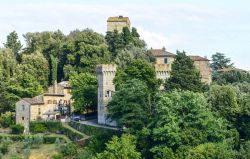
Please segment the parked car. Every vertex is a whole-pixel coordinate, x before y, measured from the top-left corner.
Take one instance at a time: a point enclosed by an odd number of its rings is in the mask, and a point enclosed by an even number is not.
[[[80,120],[80,116],[79,115],[75,115],[71,117],[72,122],[73,121],[75,121],[79,122]]]

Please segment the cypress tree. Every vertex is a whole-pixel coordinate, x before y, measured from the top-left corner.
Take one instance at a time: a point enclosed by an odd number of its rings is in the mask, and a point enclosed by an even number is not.
[[[177,51],[176,59],[172,65],[172,70],[170,78],[166,81],[165,86],[166,90],[171,90],[175,89],[188,90],[196,92],[201,92],[203,88],[203,83],[201,82],[201,78],[200,73],[195,67],[193,62],[191,58],[186,55],[184,51],[182,52]]]

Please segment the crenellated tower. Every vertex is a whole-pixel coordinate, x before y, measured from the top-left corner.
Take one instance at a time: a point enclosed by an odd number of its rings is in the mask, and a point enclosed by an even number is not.
[[[107,109],[107,103],[111,101],[113,94],[115,91],[115,86],[113,82],[116,72],[116,65],[114,64],[104,64],[100,65],[97,65],[96,72],[97,72],[98,84],[98,123],[101,124],[113,126],[117,126],[115,122],[111,122],[107,117],[108,114]]]

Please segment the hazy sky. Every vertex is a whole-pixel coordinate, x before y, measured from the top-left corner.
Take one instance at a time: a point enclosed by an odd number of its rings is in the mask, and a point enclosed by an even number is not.
[[[54,31],[59,29],[66,34],[77,28],[81,29],[90,28],[99,33],[105,34],[106,30],[106,21],[109,16],[113,16],[120,15],[129,16],[133,27],[136,27],[141,36],[147,43],[149,48],[161,48],[164,46],[171,52],[176,52],[176,50],[185,50],[188,54],[205,56],[209,57],[216,52],[221,52],[230,57],[237,67],[250,70],[250,1],[246,0],[205,0],[176,0],[85,0],[0,0],[0,48],[6,40],[6,37],[11,31],[16,30],[24,45],[22,35],[27,32],[48,31]]]

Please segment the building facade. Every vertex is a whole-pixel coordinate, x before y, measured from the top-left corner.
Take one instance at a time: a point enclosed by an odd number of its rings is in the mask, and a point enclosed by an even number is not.
[[[98,81],[98,123],[101,124],[105,125],[116,126],[116,123],[108,118],[107,106],[109,101],[111,101],[113,95],[115,91],[115,86],[113,82],[116,72],[116,65],[112,64],[105,64],[101,65],[98,65],[96,69]]]
[[[71,87],[70,87],[68,82],[67,81],[63,81],[63,82],[57,84],[56,81],[54,85],[49,87],[47,92],[42,95],[37,96],[32,98],[24,98],[17,102],[16,105],[16,124],[20,124],[24,126],[25,130],[25,134],[29,132],[29,124],[31,121],[42,120],[58,120],[60,119],[62,115],[69,115],[73,108],[72,107],[73,100],[71,98]]]
[[[154,68],[155,66],[156,75],[157,79],[160,79],[164,81],[170,77],[170,74],[173,62],[174,62],[175,58],[176,55],[167,51],[166,50],[165,48],[159,49],[152,49],[152,47],[149,51],[150,53],[155,59]],[[212,80],[212,71],[210,66],[209,61],[206,57],[196,56],[189,56],[193,61],[196,69],[199,70],[201,77],[201,81],[206,84],[211,84]],[[162,90],[162,85],[161,88]]]
[[[128,17],[118,16],[114,17],[109,17],[107,21],[107,31],[113,32],[113,31],[117,30],[119,33],[122,32],[122,31],[124,27],[128,27],[130,30],[130,21]]]

